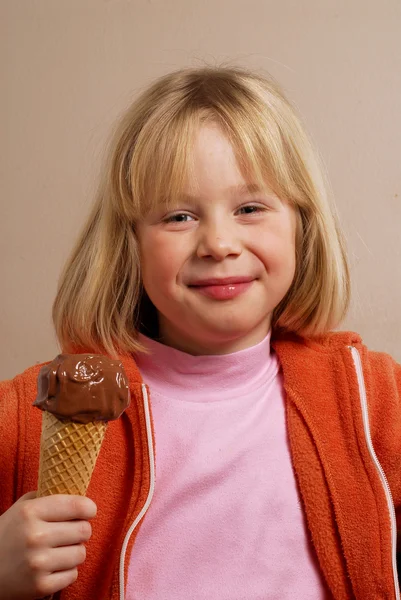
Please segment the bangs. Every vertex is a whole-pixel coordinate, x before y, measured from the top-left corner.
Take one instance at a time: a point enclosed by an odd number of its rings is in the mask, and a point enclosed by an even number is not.
[[[199,128],[205,123],[216,123],[232,144],[240,171],[246,183],[257,185],[261,190],[272,191],[281,199],[297,204],[303,204],[299,183],[294,176],[299,169],[291,168],[296,158],[292,150],[290,141],[286,138],[280,111],[267,103],[262,90],[255,94],[250,89],[219,80],[219,86],[205,85],[203,90],[193,89],[178,100],[173,98],[169,104],[165,99],[154,110],[138,133],[135,143],[131,145],[131,151],[127,165],[126,179],[130,192],[130,202],[125,204],[125,217],[135,222],[162,203],[173,207],[194,179],[193,172],[193,148]]]
[[[185,188],[192,178],[193,167],[192,152],[200,122],[200,112],[192,112],[185,107],[170,119],[160,120],[157,115],[143,128],[136,144],[132,157],[129,173],[131,187],[133,216],[135,222],[162,203],[173,206],[184,192]]]

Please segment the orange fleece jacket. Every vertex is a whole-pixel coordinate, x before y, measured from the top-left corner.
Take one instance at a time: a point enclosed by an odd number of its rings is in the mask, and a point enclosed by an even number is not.
[[[310,532],[324,578],[336,600],[356,598],[361,600],[394,599],[395,595],[392,569],[390,517],[384,489],[368,449],[363,426],[359,388],[350,346],[354,346],[361,356],[367,396],[371,434],[374,448],[388,480],[396,510],[401,507],[401,367],[387,355],[368,351],[357,334],[344,332],[331,334],[314,341],[291,336],[277,338],[272,342],[282,366],[287,400],[287,424],[293,463]],[[121,357],[131,384],[132,403],[120,420],[110,423],[87,494],[98,504],[98,514],[93,523],[93,535],[87,546],[87,559],[76,582],[61,593],[61,600],[104,599],[119,600],[119,557],[125,534],[145,503],[150,488],[150,466],[140,374],[132,357]],[[31,406],[36,394],[36,379],[41,365],[37,365],[12,380],[0,383],[0,515],[25,492],[37,489],[41,412]],[[125,577],[136,534],[138,527],[129,540],[125,565]]]

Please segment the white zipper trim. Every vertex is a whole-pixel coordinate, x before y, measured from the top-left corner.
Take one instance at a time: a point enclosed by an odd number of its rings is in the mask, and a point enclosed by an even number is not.
[[[142,383],[142,394],[144,406],[146,428],[150,466],[150,483],[149,492],[145,503],[142,509],[128,530],[123,543],[120,556],[119,575],[119,596],[120,600],[124,600],[125,592],[124,570],[126,553],[129,540],[132,534],[146,513],[150,505],[154,493],[155,485],[155,466],[153,440],[150,414],[149,401],[146,385]]]
[[[371,438],[366,389],[364,378],[361,358],[357,349],[351,346],[350,348],[356,371],[361,403],[364,431],[368,449],[374,464],[379,474],[385,493],[388,506],[391,526],[392,548],[392,560],[393,576],[396,600],[400,600],[400,590],[398,581],[396,556],[397,544],[397,531],[395,510],[390,488],[385,474],[375,452]]]

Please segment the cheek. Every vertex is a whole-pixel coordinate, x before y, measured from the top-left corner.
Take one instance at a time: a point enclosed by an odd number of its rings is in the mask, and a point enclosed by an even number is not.
[[[267,272],[272,275],[292,277],[295,271],[296,262],[295,239],[291,232],[278,232],[277,231],[266,236],[260,236],[262,243],[254,246],[254,253],[263,264]]]
[[[145,289],[150,288],[156,289],[161,286],[166,286],[173,279],[175,279],[180,266],[179,254],[177,251],[177,244],[173,244],[171,239],[158,235],[147,234],[140,237],[139,241],[142,276]]]
[[[277,228],[276,235],[271,240],[270,248],[273,256],[278,267],[284,269],[291,278],[294,275],[296,266],[296,217],[294,211],[289,211],[285,219],[281,222],[281,227]]]

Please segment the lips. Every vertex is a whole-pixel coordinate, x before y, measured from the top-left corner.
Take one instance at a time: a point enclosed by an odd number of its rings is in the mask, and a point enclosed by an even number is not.
[[[232,276],[234,277],[218,278],[214,278],[200,279],[190,283],[188,287],[214,286],[215,285],[232,285],[251,282],[256,278],[245,276]]]
[[[249,289],[255,279],[254,277],[236,276],[237,277],[219,278],[212,278],[197,280],[187,286],[196,292],[216,300],[228,300],[233,299]]]

